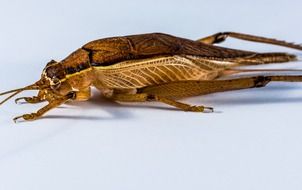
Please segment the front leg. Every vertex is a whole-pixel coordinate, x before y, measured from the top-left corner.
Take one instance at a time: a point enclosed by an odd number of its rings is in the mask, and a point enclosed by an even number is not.
[[[46,99],[39,95],[38,96],[28,97],[24,97],[16,98],[15,101],[16,104],[20,102],[22,100],[23,100],[27,103],[33,104],[40,103],[46,101]],[[88,100],[91,96],[91,93],[90,88],[86,88],[88,89],[84,89],[76,92],[76,100],[79,101],[84,101]],[[54,99],[54,97],[49,97],[51,98],[47,98],[50,99]]]
[[[35,104],[37,103],[44,102],[45,100],[38,96],[35,96],[31,97],[24,97],[16,98],[15,101],[16,104],[19,103],[20,100],[23,100],[27,103]]]
[[[48,90],[40,90],[37,96],[29,97],[22,97],[15,99],[15,103],[17,104],[18,103],[22,100],[27,103],[34,104],[46,101],[47,94],[49,94]],[[53,99],[53,97],[52,97],[48,99]]]
[[[39,118],[43,115],[48,111],[59,106],[69,100],[74,100],[76,96],[76,94],[75,92],[71,92],[65,96],[54,99],[53,100],[49,102],[49,104],[42,108],[37,111],[37,112],[29,114],[25,114],[21,116],[16,117],[13,119],[15,123],[18,119],[23,118],[25,120],[35,120]]]

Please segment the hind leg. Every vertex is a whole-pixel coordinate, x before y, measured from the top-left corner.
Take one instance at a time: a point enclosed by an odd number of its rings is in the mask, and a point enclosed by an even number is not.
[[[194,96],[214,93],[235,90],[245,89],[250,88],[263,87],[270,82],[302,82],[302,75],[298,75],[296,76],[262,76],[248,77],[235,79],[223,80],[201,81],[181,81],[169,83],[153,86],[146,87],[138,89],[138,93],[155,94],[162,97],[173,98],[178,98]]]
[[[302,75],[296,76],[260,76],[243,78],[226,80],[199,81],[180,81],[158,85],[141,88],[137,90],[137,94],[112,94],[112,97],[106,97],[112,99],[110,100],[125,102],[135,102],[156,101],[164,103],[178,108],[185,111],[201,112],[208,111],[213,111],[213,108],[209,107],[199,106],[192,106],[188,104],[183,103],[173,100],[176,98],[180,98],[201,95],[219,92],[235,90],[251,88],[255,88],[262,87],[266,86],[269,82],[275,81],[292,82],[302,82]]]
[[[265,43],[270,44],[281,46],[295,49],[302,50],[302,46],[296,44],[290,43],[283,41],[270,38],[263,37],[246,34],[239,33],[233,32],[220,32],[222,33],[217,33],[213,35],[197,40],[197,41],[208,44],[213,44],[220,43],[226,40],[226,38],[230,37],[243,40],[261,43]]]
[[[295,49],[302,50],[302,46],[291,43],[270,38],[268,38],[257,36],[246,34],[231,32],[222,32],[197,40],[197,41],[208,44],[215,44],[220,43],[224,41],[229,37],[235,38],[248,41],[277,45],[281,46]],[[230,59],[232,61],[238,63],[239,66],[244,65],[256,65],[260,64],[279,63],[287,62],[291,61],[296,60],[296,56],[291,54],[283,53],[256,53],[246,57],[241,57]]]

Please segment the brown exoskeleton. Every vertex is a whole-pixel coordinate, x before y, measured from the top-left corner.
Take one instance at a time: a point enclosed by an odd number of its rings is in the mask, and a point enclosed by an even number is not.
[[[224,76],[245,71],[234,68],[238,66],[288,62],[296,59],[295,55],[284,53],[260,53],[219,47],[212,45],[221,42],[228,37],[257,42],[272,44],[302,50],[302,46],[273,39],[231,32],[224,32],[194,41],[165,34],[157,33],[108,38],[92,41],[77,50],[60,62],[50,61],[43,70],[40,80],[26,87],[5,92],[0,95],[11,94],[8,98],[2,101],[0,105],[17,94],[25,90],[39,90],[38,95],[33,97],[21,97],[15,101],[23,100],[29,103],[37,103],[48,100],[48,105],[34,113],[28,114],[13,118],[15,122],[19,118],[26,120],[35,120],[51,109],[56,107],[70,100],[87,100],[91,97],[90,90],[92,86],[100,90],[104,96],[114,101],[129,102],[157,101],[165,103],[185,111],[201,112],[214,110],[210,107],[198,106],[193,106],[176,101],[175,98],[193,96],[217,92],[258,87],[262,87],[272,81],[301,82],[302,76],[273,75],[237,78],[233,79],[219,79]]]

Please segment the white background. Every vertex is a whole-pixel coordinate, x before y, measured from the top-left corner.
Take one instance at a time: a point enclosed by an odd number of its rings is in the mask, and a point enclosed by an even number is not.
[[[91,101],[63,106],[50,112],[42,119],[32,122],[12,123],[12,117],[38,110],[43,105],[16,105],[11,101],[0,107],[0,190],[7,190],[100,189],[113,190],[196,189],[247,189],[292,189],[302,189],[302,117],[302,84],[274,83],[265,88],[223,93],[185,99],[183,101],[193,104],[202,104],[214,107],[217,112],[212,114],[186,113],[158,103],[132,104],[122,105],[104,100],[96,93]],[[0,91],[24,86],[37,80],[45,64],[51,59],[60,60],[88,41],[104,37],[152,32],[163,32],[192,39],[198,38],[222,31],[234,31],[278,38],[290,41],[302,42],[302,5],[301,0],[283,1],[270,0],[238,1],[188,1],[173,0],[133,1],[64,1],[60,0],[44,1],[0,0]],[[224,46],[260,51],[286,51],[294,53],[302,53],[289,49],[230,40]],[[301,68],[300,61],[287,65],[291,68]],[[33,95],[32,91],[21,95]]]

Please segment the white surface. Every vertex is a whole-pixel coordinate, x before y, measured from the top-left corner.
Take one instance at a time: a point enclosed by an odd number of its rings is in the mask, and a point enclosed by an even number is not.
[[[15,105],[12,100],[0,108],[0,190],[94,189],[119,190],[150,189],[258,189],[302,189],[302,129],[301,125],[302,101],[302,84],[274,83],[266,88],[223,93],[186,99],[185,102],[213,106],[218,112],[211,114],[187,113],[171,109],[165,105],[153,103],[121,106],[95,96],[91,101],[69,105],[51,111],[44,118],[34,122],[22,122],[15,125],[11,119],[15,116],[37,110],[43,105]],[[59,0],[45,1],[6,1],[0,0],[0,58],[1,62],[0,79],[0,87],[1,91],[30,84],[39,78],[41,70],[50,59],[60,60],[85,43],[94,39],[111,36],[150,32],[163,32],[194,39],[221,31],[235,31],[279,38],[289,41],[302,42],[301,11],[302,4],[300,0],[280,1],[275,0],[246,2],[242,1],[133,1],[63,1]],[[224,46],[265,51],[281,51],[298,52],[292,50],[231,40]],[[291,68],[301,68],[301,62],[290,64]],[[34,95],[30,91],[21,95]]]

